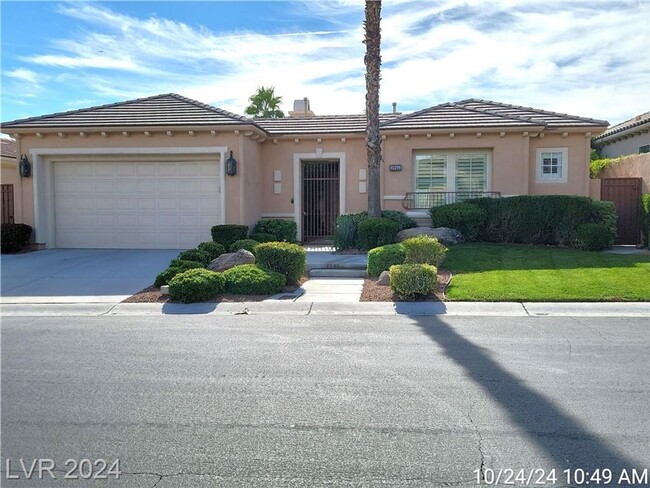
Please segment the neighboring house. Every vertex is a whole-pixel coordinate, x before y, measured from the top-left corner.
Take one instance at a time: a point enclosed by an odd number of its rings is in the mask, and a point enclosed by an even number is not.
[[[21,181],[18,173],[16,147],[16,143],[13,139],[0,138],[1,148],[0,158],[1,166],[1,198],[0,203],[1,223],[15,223],[22,222],[22,205],[16,205],[16,201],[20,201],[21,189]]]
[[[279,119],[250,119],[174,94],[165,95],[3,123],[2,131],[17,138],[19,154],[27,154],[33,167],[33,178],[24,179],[24,221],[35,228],[36,241],[50,247],[186,248],[210,238],[209,227],[221,223],[254,224],[259,218],[285,218],[297,221],[299,240],[312,240],[332,233],[336,216],[367,209],[367,159],[365,143],[365,115],[317,116],[310,111],[308,100],[298,100],[291,117]],[[381,117],[384,162],[381,172],[381,193],[384,209],[409,209],[413,215],[427,211],[431,192],[466,192],[463,196],[499,192],[503,195],[552,194],[589,195],[589,158],[591,137],[605,131],[608,122],[482,100],[471,99],[453,103],[447,103],[409,114],[386,114]],[[445,194],[444,201],[455,201],[460,193]]]
[[[602,157],[610,158],[633,154],[646,153],[650,153],[650,112],[646,112],[624,122],[610,127],[599,136],[594,137],[593,142]]]

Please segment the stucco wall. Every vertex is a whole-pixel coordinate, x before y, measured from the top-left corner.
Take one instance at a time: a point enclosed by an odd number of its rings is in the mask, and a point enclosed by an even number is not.
[[[626,139],[609,144],[602,147],[599,152],[604,157],[616,157],[624,155],[637,154],[639,151],[640,146],[646,145],[650,145],[650,132],[643,133],[645,134],[631,135]]]
[[[2,184],[13,184],[14,200],[14,223],[23,223],[23,205],[22,178],[19,176],[16,158],[2,157],[1,160],[1,171],[0,180]]]
[[[609,166],[600,176],[600,178],[613,178],[642,177],[642,193],[650,193],[650,153],[632,155],[622,158],[620,162],[615,163]]]

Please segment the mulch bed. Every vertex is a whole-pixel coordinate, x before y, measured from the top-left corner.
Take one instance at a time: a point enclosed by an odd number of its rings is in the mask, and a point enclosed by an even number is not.
[[[390,286],[377,285],[377,278],[365,278],[360,301],[365,302],[392,302],[403,301],[391,290]],[[417,297],[412,301],[445,301],[445,290],[451,280],[452,276],[451,272],[441,269],[438,273],[438,279],[436,291],[430,295],[424,295]]]

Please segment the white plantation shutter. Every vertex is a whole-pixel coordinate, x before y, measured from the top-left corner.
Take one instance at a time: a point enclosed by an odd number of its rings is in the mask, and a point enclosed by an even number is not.
[[[415,180],[416,186],[416,191],[442,192],[446,191],[446,164],[447,160],[446,155],[416,155],[416,176]]]
[[[480,192],[487,191],[487,155],[483,154],[461,154],[456,157],[456,192]]]

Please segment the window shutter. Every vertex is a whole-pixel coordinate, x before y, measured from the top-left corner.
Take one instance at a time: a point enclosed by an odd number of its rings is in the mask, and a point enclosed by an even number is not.
[[[446,190],[446,156],[442,155],[418,155],[416,158],[416,191],[443,192]]]
[[[487,191],[487,157],[483,154],[475,155],[458,155],[456,159],[456,192],[482,192]],[[471,198],[470,194],[464,198]],[[462,198],[464,196],[458,195]]]

